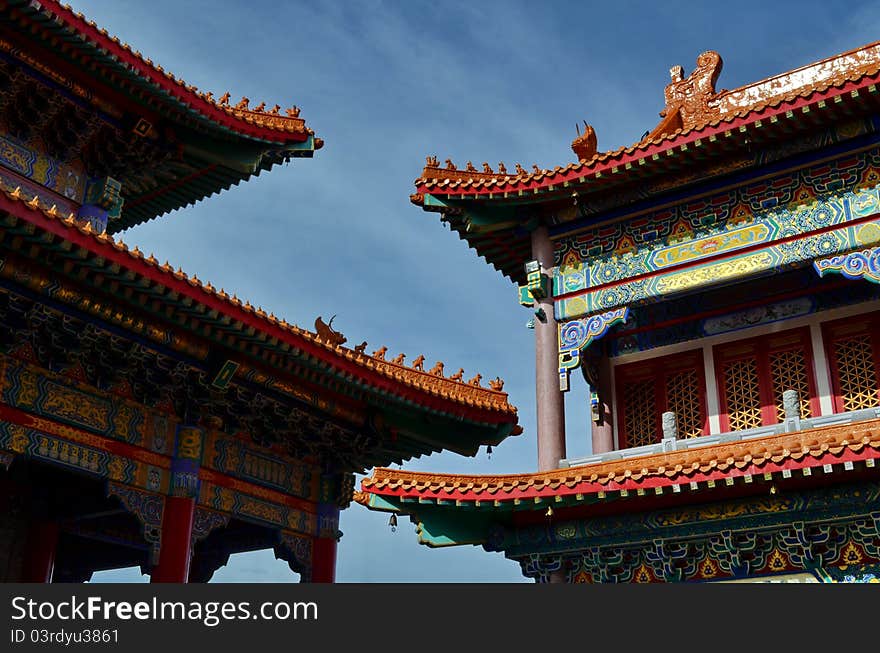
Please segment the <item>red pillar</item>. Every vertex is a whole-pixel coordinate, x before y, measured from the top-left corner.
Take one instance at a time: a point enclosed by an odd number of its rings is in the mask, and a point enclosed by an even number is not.
[[[335,577],[336,558],[337,548],[337,540],[333,538],[320,537],[314,539],[313,543],[312,560],[312,573],[311,582],[316,583],[335,583]]]
[[[32,583],[51,583],[59,536],[59,528],[57,522],[47,521],[39,521],[32,524],[29,530],[27,544],[27,549],[22,570],[22,581]]]
[[[184,497],[166,496],[163,515],[159,561],[151,575],[151,583],[187,583],[189,576],[191,549],[191,541],[195,503],[194,498]]]

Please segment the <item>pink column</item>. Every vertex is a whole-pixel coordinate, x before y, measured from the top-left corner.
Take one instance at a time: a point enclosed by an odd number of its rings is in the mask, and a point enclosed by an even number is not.
[[[536,301],[536,310],[541,307],[546,315],[545,323],[536,317],[535,322],[536,354],[536,383],[538,462],[539,472],[558,468],[558,461],[566,456],[565,439],[564,394],[559,390],[557,325],[554,316],[552,292],[547,296]],[[541,264],[542,270],[549,270],[554,266],[553,245],[545,226],[540,226],[532,232],[532,257]]]
[[[598,362],[598,386],[597,391],[599,395],[598,415],[599,421],[592,423],[592,453],[596,454],[608,452],[614,449],[611,402],[612,391],[611,384],[611,368],[610,359],[606,356],[602,356]]]

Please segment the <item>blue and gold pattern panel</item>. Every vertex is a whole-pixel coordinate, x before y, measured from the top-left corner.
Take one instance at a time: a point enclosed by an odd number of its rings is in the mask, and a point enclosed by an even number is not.
[[[65,198],[80,204],[84,196],[87,178],[81,166],[61,163],[42,153],[34,143],[24,143],[7,134],[0,131],[0,166],[51,190]]]
[[[261,498],[226,487],[202,481],[198,504],[223,512],[228,513],[246,521],[280,527],[308,535],[317,535],[318,529],[317,515],[272,501],[271,499]]]
[[[877,241],[871,234],[864,234],[856,241],[848,231],[833,229],[853,221],[861,221],[880,212],[880,150],[876,149],[791,174],[785,177],[754,183],[722,194],[594,228],[561,240],[556,251],[557,272],[554,278],[554,296],[568,295],[557,301],[556,317],[564,320],[661,295],[749,275],[790,263],[798,263],[842,252],[856,244]],[[714,262],[700,265],[703,260]]]
[[[168,454],[173,444],[174,418],[150,410],[145,407],[118,396],[96,390],[90,386],[73,378],[50,372],[11,358],[0,356],[1,383],[0,400],[8,406],[110,438],[149,449],[155,453]]]
[[[209,437],[205,458],[205,465],[219,471],[248,481],[261,486],[271,488],[303,498],[315,500],[317,496],[318,477],[311,468],[277,451],[252,447],[232,436],[220,433],[214,433]]]
[[[97,446],[92,446],[75,442],[37,430],[6,422],[0,422],[0,448],[24,456],[37,459],[78,472],[131,484],[146,485],[147,466],[129,458],[110,453]],[[157,488],[162,487],[161,478],[155,484]]]

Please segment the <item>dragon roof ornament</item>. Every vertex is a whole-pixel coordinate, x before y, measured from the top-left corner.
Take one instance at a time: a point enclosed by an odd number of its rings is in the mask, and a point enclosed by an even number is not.
[[[688,130],[717,118],[720,113],[716,101],[715,84],[722,69],[723,63],[720,55],[714,51],[706,51],[698,56],[696,67],[686,79],[683,73],[683,66],[677,65],[670,69],[671,82],[666,86],[664,93],[666,106],[659,114],[665,119],[649,134],[648,139],[669,134],[678,129]]]

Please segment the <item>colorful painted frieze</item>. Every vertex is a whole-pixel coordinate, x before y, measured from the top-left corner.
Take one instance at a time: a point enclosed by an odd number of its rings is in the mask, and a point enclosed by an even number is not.
[[[600,226],[561,240],[556,251],[558,266],[554,281],[557,319],[564,320],[624,305],[771,271],[776,268],[841,253],[862,245],[877,242],[879,226],[870,218],[880,212],[880,150],[875,149],[840,161],[792,174],[788,178],[744,187],[711,198]]]

